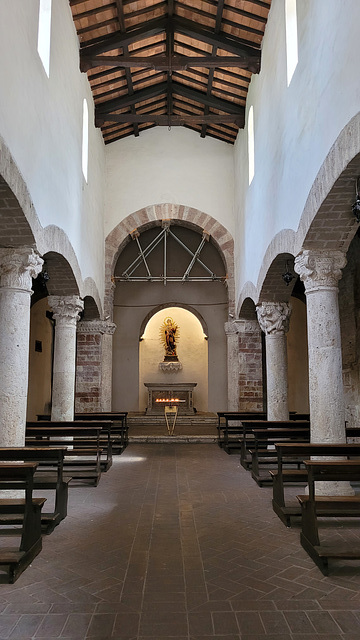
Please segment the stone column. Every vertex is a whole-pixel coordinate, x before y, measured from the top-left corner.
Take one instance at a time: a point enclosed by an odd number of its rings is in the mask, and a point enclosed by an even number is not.
[[[259,323],[262,330],[265,334],[266,352],[267,396],[267,416],[268,420],[289,420],[288,399],[287,355],[287,343],[286,334],[289,328],[289,323],[291,312],[291,307],[289,303],[283,302],[263,302],[257,306],[257,314]]]
[[[228,388],[228,411],[239,411],[239,333],[241,322],[233,321],[225,323],[224,327],[227,338],[227,366]]]
[[[98,320],[83,321],[79,322],[77,328],[77,351],[76,374],[75,411],[80,413],[94,411],[111,411],[112,383],[112,336],[116,328],[115,324],[107,320]]]
[[[51,420],[56,421],[72,421],[74,417],[75,375],[76,340],[76,328],[79,315],[83,308],[83,301],[77,296],[58,296],[50,295],[48,299],[49,306],[53,309],[54,313],[53,317],[56,322],[55,327],[54,361],[53,366],[53,380]]]
[[[0,446],[24,446],[27,403],[29,351],[30,313],[30,299],[32,292],[32,278],[36,278],[42,268],[43,261],[33,248],[23,247],[18,249],[8,248],[0,249],[0,408]]]
[[[304,283],[307,302],[307,314],[309,366],[309,391],[311,426],[311,438],[313,442],[345,442],[345,420],[340,325],[338,298],[338,281],[341,277],[341,271],[346,263],[345,255],[340,251],[312,250],[304,250],[295,260],[294,268]]]

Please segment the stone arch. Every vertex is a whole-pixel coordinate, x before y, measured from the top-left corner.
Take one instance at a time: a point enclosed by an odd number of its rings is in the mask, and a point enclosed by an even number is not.
[[[183,308],[187,310],[193,314],[199,321],[203,329],[204,334],[208,337],[208,328],[207,324],[201,314],[194,308],[190,305],[182,303],[172,302],[170,303],[162,304],[155,307],[147,314],[142,323],[140,329],[139,336],[139,340],[144,332],[146,326],[149,321],[155,314],[164,309],[171,307],[178,307]]]
[[[256,312],[256,305],[254,301],[251,297],[246,297],[243,302],[239,312],[239,319],[244,320],[255,320],[257,319]]]
[[[41,226],[25,182],[3,139],[0,136],[0,240],[1,246],[8,247],[18,247],[23,245],[33,246],[36,242],[36,237],[41,231]]]
[[[136,228],[144,230],[156,225],[160,225],[162,220],[169,218],[181,226],[187,226],[197,231],[206,230],[222,258],[227,274],[228,298],[229,310],[234,312],[235,304],[234,281],[234,241],[228,230],[212,217],[196,209],[182,205],[160,204],[149,206],[129,215],[116,226],[107,236],[105,248],[105,312],[112,317],[112,296],[113,288],[111,280],[117,260],[121,252],[129,241],[131,232]]]
[[[356,181],[360,173],[360,111],[343,129],[327,155],[317,175],[309,193],[299,225],[297,233],[294,256],[302,249],[318,249],[341,250],[346,252],[357,229],[358,225],[352,213],[351,207],[355,199],[355,191]]]
[[[358,224],[353,216],[351,207],[355,199],[355,188],[357,179],[360,174],[360,111],[343,129],[334,143],[324,161],[317,175],[311,188],[296,232],[290,229],[284,229],[273,238],[266,251],[258,276],[257,286],[247,282],[244,286],[239,296],[237,309],[241,309],[250,287],[252,291],[251,297],[257,302],[266,295],[275,293],[269,290],[268,286],[275,272],[277,263],[281,256],[288,255],[295,256],[303,249],[318,249],[341,250],[346,252],[358,228]],[[289,285],[286,295],[291,295],[292,289]]]
[[[93,297],[100,315],[102,311],[102,304],[98,289],[92,278],[87,278],[83,281],[75,252],[69,240],[63,230],[53,224],[43,229],[40,222],[26,184],[4,141],[0,135],[0,245],[4,247],[35,246],[41,256],[52,253],[61,255],[71,268],[72,274],[69,279],[71,286],[81,298],[88,296]]]

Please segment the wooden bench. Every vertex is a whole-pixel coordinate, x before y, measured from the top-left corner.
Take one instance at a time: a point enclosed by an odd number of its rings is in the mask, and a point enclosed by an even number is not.
[[[272,478],[267,469],[265,474],[260,472],[260,466],[272,464],[277,464],[277,454],[275,449],[275,445],[280,442],[310,442],[310,426],[308,422],[305,426],[298,427],[294,424],[290,427],[273,428],[268,426],[266,429],[253,429],[253,445],[249,452],[251,456],[251,473],[252,477],[259,486],[267,485],[272,483]],[[298,466],[298,460],[292,462]],[[292,463],[290,458],[288,462]]]
[[[46,498],[33,498],[33,479],[37,466],[37,462],[11,463],[0,462],[0,483],[1,489],[17,489],[25,492],[25,498],[0,498],[0,536],[2,540],[0,551],[0,565],[6,569],[9,583],[14,583],[21,574],[42,549],[41,524],[41,510]],[[3,542],[3,538],[9,535],[20,537],[19,545],[9,547]]]
[[[74,413],[74,421],[91,422],[95,421],[100,423],[104,421],[111,422],[111,430],[112,450],[114,454],[121,454],[128,444],[128,425],[127,420],[128,412],[108,412]],[[50,414],[38,414],[37,417],[38,421],[44,422],[50,422]]]
[[[34,490],[47,490],[55,491],[54,502],[54,508],[52,512],[41,513],[41,519],[42,529],[44,533],[48,534],[67,516],[68,494],[68,487],[71,477],[64,477],[63,472],[64,457],[67,451],[66,447],[57,448],[47,447],[4,447],[0,449],[0,460],[6,462],[13,462],[17,461],[30,462],[36,462],[38,466],[33,479]],[[6,488],[13,488],[9,486]]]
[[[111,429],[111,434],[113,453],[121,454],[128,445],[128,425],[127,420],[128,412],[111,412],[75,413],[74,416],[74,420],[77,421],[81,420],[84,421],[111,421],[112,424]]]
[[[90,426],[88,422],[86,426],[73,423],[70,427],[68,423],[33,423],[27,423],[25,445],[36,447],[42,446],[55,447],[67,446],[67,451],[64,460],[64,477],[71,476],[73,480],[81,480],[89,482],[97,486],[100,480],[102,470],[101,466],[102,446],[100,438],[101,436],[102,428],[97,425]],[[104,461],[106,465],[107,455]],[[66,425],[60,427],[59,424]]]
[[[229,454],[240,450],[240,446],[241,437],[243,432],[242,425],[243,420],[251,421],[252,420],[265,420],[267,415],[263,412],[218,412],[218,445],[222,448]],[[235,422],[237,424],[230,424]]]
[[[348,457],[360,456],[360,444],[334,443],[303,443],[285,442],[281,443],[277,442],[275,445],[277,454],[277,469],[269,471],[273,485],[273,495],[272,502],[273,510],[287,527],[291,527],[291,518],[301,517],[301,508],[299,503],[290,503],[285,501],[285,489],[284,485],[306,483],[307,481],[307,470],[303,464],[302,468],[294,469],[284,468],[289,459],[300,462],[312,456],[333,456],[337,457],[342,456]],[[319,507],[321,510],[321,503]]]
[[[102,471],[107,471],[112,466],[113,458],[112,422],[108,420],[93,420],[85,421],[76,420],[72,421],[56,421],[26,422],[27,427],[35,429],[39,427],[46,427],[53,430],[56,428],[60,429],[69,427],[77,429],[84,429],[88,428],[92,429],[93,427],[101,429],[99,440],[102,451],[101,460],[101,467]],[[74,438],[77,440],[81,437],[81,433]],[[93,443],[89,442],[87,446],[91,447]],[[80,442],[78,446],[82,446]]]
[[[295,421],[291,419],[285,421],[264,421],[266,420],[258,421],[243,421],[242,424],[243,430],[240,445],[241,445],[240,452],[240,464],[246,469],[251,469],[252,465],[252,449],[255,445],[254,430],[281,429],[286,429],[290,430],[302,428],[310,429],[310,422],[307,420],[301,420]]]
[[[318,529],[318,521],[317,517],[320,504],[321,504],[321,516],[325,510],[328,516],[335,517],[360,517],[360,495],[346,496],[316,495],[316,482],[323,481],[327,482],[352,481],[358,482],[360,478],[360,461],[349,460],[335,461],[331,460],[321,461],[308,460],[304,462],[308,475],[309,495],[297,495],[301,507],[302,515],[302,528],[300,536],[300,543],[320,569],[324,575],[328,575],[328,559],[360,559],[360,545],[355,543],[353,539],[347,543],[340,545],[338,539],[335,544],[321,544]]]

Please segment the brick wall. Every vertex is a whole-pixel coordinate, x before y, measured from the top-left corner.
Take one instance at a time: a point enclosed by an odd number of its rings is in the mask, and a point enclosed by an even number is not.
[[[246,321],[244,328],[238,335],[239,341],[239,411],[252,410],[263,410],[263,403],[264,399],[263,394],[262,353],[262,346],[261,331],[259,326],[257,320],[252,321]]]
[[[351,244],[347,256],[347,264],[343,271],[343,276],[339,283],[339,301],[341,332],[345,405],[345,418],[351,426],[360,426],[360,420],[360,307],[360,262],[359,258],[360,252],[360,238],[356,235]]]
[[[101,364],[102,340],[102,335],[98,333],[78,333],[77,338],[76,379],[75,402],[75,412],[89,412],[101,410],[101,388],[102,378],[101,373],[102,369]]]

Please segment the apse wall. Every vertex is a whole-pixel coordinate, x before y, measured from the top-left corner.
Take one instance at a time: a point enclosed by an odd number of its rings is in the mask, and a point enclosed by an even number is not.
[[[94,279],[101,293],[103,286],[103,228],[102,221],[104,162],[104,146],[100,131],[95,129],[93,123],[93,102],[86,74],[81,74],[79,70],[79,46],[68,0],[52,0],[50,74],[48,79],[37,51],[39,1],[35,0],[24,1],[0,0],[0,84],[1,88],[0,113],[0,134],[27,187],[37,215],[42,226],[57,225],[67,235],[79,261],[83,279],[90,277]],[[82,176],[82,119],[84,98],[88,100],[89,116],[89,156],[88,183]]]
[[[284,0],[273,0],[263,42],[260,74],[252,77],[247,100],[247,122],[250,107],[253,106],[254,118],[255,174],[250,187],[248,176],[248,143],[247,126],[239,132],[235,148],[235,208],[237,221],[236,240],[237,288],[240,292],[245,282],[250,281],[256,284],[263,256],[272,238],[284,229],[296,230],[312,184],[329,151],[342,130],[359,111],[360,87],[358,80],[358,27],[360,19],[360,3],[356,0],[348,0],[345,4],[337,0],[297,1],[298,33],[298,64],[289,86],[287,88]]]
[[[165,203],[178,204],[192,207],[209,215],[225,226],[231,234],[234,230],[234,179],[233,146],[210,138],[201,139],[199,134],[182,127],[173,128],[157,127],[141,133],[139,137],[132,136],[106,146],[106,176],[105,231],[106,235],[122,220],[128,215],[150,205]]]

